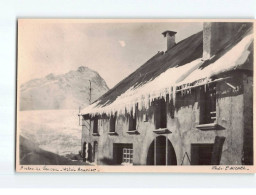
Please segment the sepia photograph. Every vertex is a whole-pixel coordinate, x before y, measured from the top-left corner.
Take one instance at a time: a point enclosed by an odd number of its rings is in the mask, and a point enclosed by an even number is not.
[[[166,172],[251,173],[256,172],[255,166],[253,121],[254,65],[254,20],[194,20],[146,19],[17,19],[17,89],[16,124],[16,172]]]

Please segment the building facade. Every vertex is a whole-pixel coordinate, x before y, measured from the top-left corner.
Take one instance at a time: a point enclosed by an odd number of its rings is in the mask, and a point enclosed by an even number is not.
[[[85,160],[100,165],[253,165],[253,47],[252,24],[248,23],[205,23],[203,31],[189,37],[179,43],[175,43],[175,32],[166,30],[163,34],[167,39],[167,51],[158,53],[133,73],[87,108],[82,111],[81,115],[82,133],[81,146],[82,154]]]

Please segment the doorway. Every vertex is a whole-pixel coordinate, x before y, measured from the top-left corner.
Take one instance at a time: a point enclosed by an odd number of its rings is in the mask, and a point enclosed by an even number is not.
[[[84,142],[83,145],[82,155],[83,161],[86,161],[86,154],[87,146],[86,148],[87,144],[88,143]]]
[[[172,144],[169,139],[165,136],[159,136],[155,138],[150,145],[148,152],[147,159],[147,165],[177,165],[177,161],[175,151]]]
[[[132,165],[133,163],[133,144],[129,143],[114,143],[113,146],[113,161],[115,165]]]
[[[213,144],[191,144],[191,165],[211,165],[211,161],[213,149]]]
[[[96,163],[97,163],[97,159],[98,149],[98,142],[96,141],[94,141],[93,146],[93,162]]]

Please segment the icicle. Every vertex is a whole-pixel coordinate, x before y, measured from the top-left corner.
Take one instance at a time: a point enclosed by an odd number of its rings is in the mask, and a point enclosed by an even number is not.
[[[124,114],[125,112],[125,110],[123,106],[121,110],[122,113],[120,114]]]
[[[131,109],[132,105],[130,103],[128,108],[129,114],[131,112],[132,108]]]
[[[148,102],[147,106],[148,104],[147,108],[148,110],[151,105],[151,100],[149,95],[148,99],[148,100],[147,104]]]
[[[132,106],[133,106],[131,102],[129,105],[129,114],[132,110]]]
[[[172,93],[172,87],[170,87],[169,90],[169,101],[171,99]]]
[[[121,116],[123,112],[123,111],[122,107],[120,107],[118,112]]]
[[[127,109],[127,112],[130,113],[130,104],[127,104],[127,108],[126,106]]]
[[[172,94],[173,98],[173,103],[175,106],[176,102],[176,86],[173,86],[173,90]]]
[[[135,115],[135,102],[133,105],[133,110],[132,108],[133,114],[134,117]]]

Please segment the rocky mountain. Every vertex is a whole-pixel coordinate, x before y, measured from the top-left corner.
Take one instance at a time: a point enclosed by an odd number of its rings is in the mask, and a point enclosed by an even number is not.
[[[80,105],[82,108],[89,105],[90,91],[89,93],[90,84],[89,79],[91,82],[91,102],[92,102],[109,90],[108,86],[104,80],[97,72],[92,70],[87,67],[81,66],[75,71],[71,71],[65,74],[59,75],[50,74],[43,78],[31,80],[25,83],[20,86],[20,110],[35,110],[58,109],[78,109]]]

